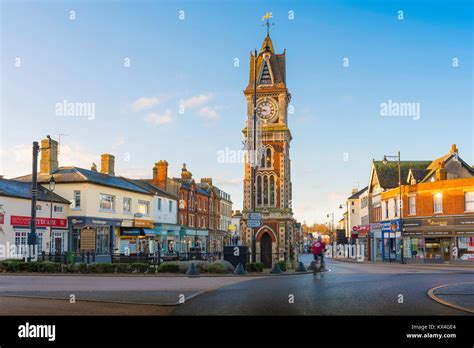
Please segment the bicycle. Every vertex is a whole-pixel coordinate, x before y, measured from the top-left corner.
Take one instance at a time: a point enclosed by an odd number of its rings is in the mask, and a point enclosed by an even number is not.
[[[315,255],[315,263],[313,269],[313,276],[316,276],[317,273],[320,273],[321,275],[321,256],[317,255]]]

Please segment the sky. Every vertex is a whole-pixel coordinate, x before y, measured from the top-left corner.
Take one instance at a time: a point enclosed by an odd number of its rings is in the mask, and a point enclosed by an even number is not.
[[[402,160],[430,160],[448,153],[452,143],[457,144],[460,156],[470,164],[474,163],[472,95],[473,6],[471,1],[329,1],[199,1],[42,1],[2,0],[0,10],[1,19],[0,175],[10,178],[31,172],[31,144],[49,135],[60,142],[59,166],[73,165],[88,168],[94,162],[100,165],[100,153],[113,153],[116,157],[116,174],[140,178],[151,178],[153,164],[162,159],[169,161],[169,176],[179,176],[183,161],[195,178],[212,177],[215,184],[231,195],[236,210],[242,207],[243,163],[220,163],[219,154],[241,150],[246,116],[244,90],[249,78],[249,52],[261,46],[266,30],[260,18],[267,12],[273,13],[270,34],[277,54],[286,49],[287,65],[287,85],[292,96],[291,104],[294,111],[288,119],[293,138],[290,149],[294,215],[297,221],[327,223],[327,214],[334,213],[337,220],[343,216],[339,205],[344,203],[353,188],[362,188],[368,184],[372,160],[401,152]],[[72,115],[60,109],[64,102],[87,104],[89,113],[83,114],[78,110]],[[403,103],[412,103],[413,109],[398,117],[392,108]],[[382,105],[391,105],[389,115],[382,113]]]

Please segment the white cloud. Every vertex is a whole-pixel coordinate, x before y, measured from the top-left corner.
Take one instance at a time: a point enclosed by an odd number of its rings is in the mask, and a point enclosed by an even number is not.
[[[162,125],[171,123],[173,121],[171,111],[172,110],[168,109],[163,113],[160,113],[154,112],[146,114],[144,120],[148,123],[155,125]]]
[[[152,107],[160,104],[165,101],[168,97],[163,95],[164,96],[154,97],[147,97],[145,96],[138,99],[132,104],[132,109],[136,112],[151,108]]]
[[[193,108],[198,107],[207,103],[214,98],[215,95],[212,93],[208,93],[206,94],[202,94],[183,100],[181,100],[180,105],[181,107],[188,108]]]
[[[207,119],[216,119],[220,116],[219,115],[217,111],[217,107],[206,106],[199,109],[198,114],[200,116]]]

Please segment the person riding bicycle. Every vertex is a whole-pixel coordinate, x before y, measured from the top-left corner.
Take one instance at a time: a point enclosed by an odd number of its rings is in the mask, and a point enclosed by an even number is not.
[[[317,240],[314,242],[313,247],[313,254],[315,262],[317,262],[319,258],[321,261],[320,266],[321,264],[321,268],[324,268],[324,254],[326,245],[325,244],[322,240],[322,236],[318,236]]]

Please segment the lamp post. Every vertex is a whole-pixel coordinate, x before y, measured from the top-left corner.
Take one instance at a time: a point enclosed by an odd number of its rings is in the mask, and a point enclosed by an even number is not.
[[[400,152],[399,150],[397,156],[392,156],[384,155],[383,163],[386,165],[389,163],[388,158],[392,158],[397,159],[398,163],[398,175],[399,197],[399,206],[398,204],[400,217],[399,216],[400,222],[400,239],[401,259],[401,263],[404,264],[403,240],[403,223],[402,196],[402,190],[401,171],[401,167]]]
[[[251,154],[252,156],[252,174],[251,197],[251,202],[252,212],[255,213],[256,211],[256,167],[257,163],[256,148],[256,137],[257,117],[256,113],[257,109],[257,64],[258,60],[257,51],[255,48],[254,55],[254,75],[253,108],[253,141]],[[252,262],[255,263],[256,261],[256,228],[252,226]]]
[[[53,234],[52,228],[53,208],[53,193],[55,189],[56,181],[55,183],[54,175],[51,175],[50,181],[49,181],[50,201],[50,218],[49,222],[50,236],[50,257],[52,254]]]

